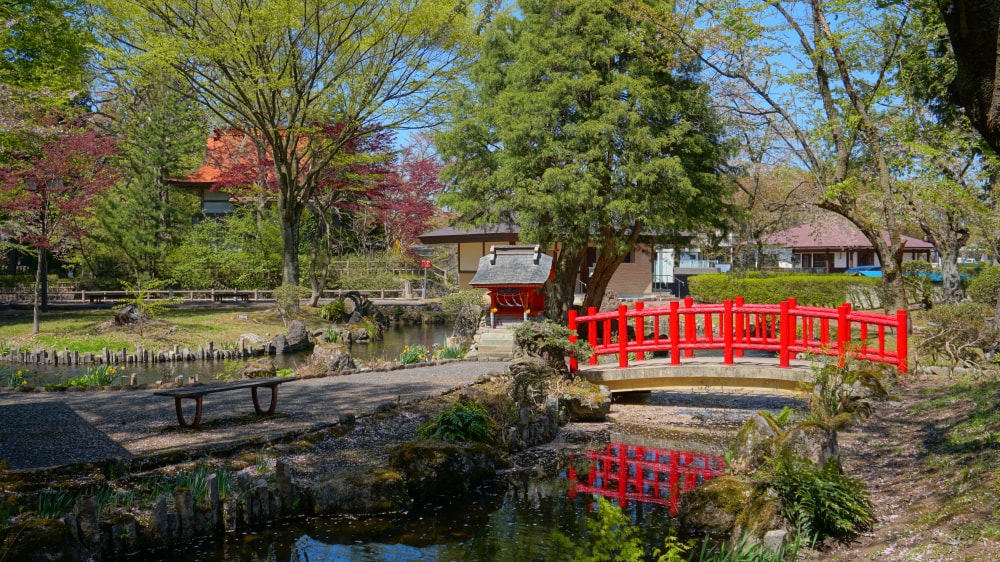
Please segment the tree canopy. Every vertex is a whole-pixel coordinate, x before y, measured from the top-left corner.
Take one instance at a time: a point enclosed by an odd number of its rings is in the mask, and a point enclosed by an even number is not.
[[[472,6],[461,0],[364,0],[348,3],[331,0],[310,0],[306,2],[249,0],[235,2],[190,0],[174,2],[98,0],[98,25],[105,48],[101,52],[109,68],[123,68],[134,73],[172,73],[221,123],[252,136],[272,161],[277,182],[276,198],[283,240],[283,283],[298,284],[300,279],[298,252],[302,212],[320,186],[323,173],[350,141],[371,134],[376,127],[394,129],[423,125],[435,121],[435,110],[448,90],[459,85],[455,78],[474,43]],[[332,124],[339,124],[335,135],[324,134]]]
[[[471,73],[471,88],[454,106],[452,123],[436,142],[446,161],[445,176],[453,186],[441,201],[471,224],[510,222],[520,225],[520,239],[558,248],[555,279],[548,284],[547,312],[552,319],[564,317],[573,300],[574,284],[588,246],[597,247],[598,259],[588,285],[585,306],[599,305],[612,273],[639,241],[655,241],[658,234],[709,226],[723,218],[729,189],[721,179],[720,166],[725,156],[719,123],[709,107],[707,87],[697,81],[698,67],[658,40],[650,25],[631,19],[610,0],[522,0],[517,16],[499,16],[486,27],[480,56]]]

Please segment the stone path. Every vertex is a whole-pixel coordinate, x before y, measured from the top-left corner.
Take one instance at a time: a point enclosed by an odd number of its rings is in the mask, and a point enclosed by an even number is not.
[[[292,381],[280,386],[276,417],[267,418],[255,417],[249,389],[207,395],[204,399],[202,426],[196,430],[179,428],[172,399],[154,395],[151,389],[111,391],[63,392],[0,392],[0,457],[6,460],[10,469],[36,469],[83,462],[97,462],[111,457],[142,459],[170,453],[195,456],[254,443],[264,444],[269,440],[334,425],[342,414],[368,415],[381,405],[394,402],[404,403],[442,394],[473,383],[488,375],[505,372],[507,363],[462,361],[430,366]],[[190,420],[194,401],[187,400],[186,414]],[[269,400],[269,392],[265,389],[259,393],[264,404]]]

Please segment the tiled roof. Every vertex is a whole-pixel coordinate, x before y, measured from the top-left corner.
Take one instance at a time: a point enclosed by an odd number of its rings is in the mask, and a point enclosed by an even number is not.
[[[472,286],[514,286],[519,285],[540,286],[548,279],[552,268],[552,257],[546,254],[537,246],[493,246],[490,252],[480,259],[477,272],[468,285]]]
[[[417,237],[421,244],[438,244],[472,242],[509,242],[518,240],[519,227],[515,225],[503,224],[492,224],[483,227],[468,229],[453,227],[446,227],[422,234]]]
[[[200,167],[186,177],[173,180],[173,183],[184,184],[212,184],[219,180],[225,170],[232,167],[233,163],[243,159],[249,159],[250,155],[256,156],[256,150],[250,137],[244,133],[232,130],[217,131],[208,137],[206,144],[206,155]]]
[[[843,250],[848,249],[871,249],[872,245],[859,229],[844,218],[837,216],[831,216],[814,222],[798,226],[763,237],[764,244],[780,246],[796,250],[817,249]],[[934,248],[933,244],[910,236],[903,235],[904,247],[910,250],[929,250]],[[887,231],[883,231],[882,236],[888,243],[889,237]]]

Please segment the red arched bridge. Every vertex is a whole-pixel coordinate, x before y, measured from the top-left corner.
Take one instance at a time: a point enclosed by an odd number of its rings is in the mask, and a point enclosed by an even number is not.
[[[587,365],[581,368],[575,359],[570,359],[570,370],[593,382],[606,385],[614,392],[645,390],[677,386],[700,387],[724,386],[759,387],[780,390],[798,390],[801,383],[811,379],[811,362],[794,360],[797,355],[835,357],[840,367],[850,358],[894,365],[901,374],[907,373],[907,313],[904,309],[893,315],[854,311],[847,302],[836,308],[799,306],[793,298],[777,304],[746,304],[741,297],[718,304],[696,304],[689,298],[682,302],[674,301],[665,307],[646,307],[639,301],[632,310],[622,304],[616,311],[598,313],[593,307],[583,316],[572,310],[568,314],[572,342],[584,336],[594,351]],[[601,361],[606,355],[616,358],[617,367]],[[746,356],[746,351],[767,352],[753,358]],[[777,363],[764,357],[769,355],[777,354]],[[669,359],[662,358],[663,352],[669,353]]]

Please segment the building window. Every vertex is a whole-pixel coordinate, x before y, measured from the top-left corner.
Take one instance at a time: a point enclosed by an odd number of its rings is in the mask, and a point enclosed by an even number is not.
[[[811,254],[800,254],[800,268],[812,268],[812,258]]]
[[[811,266],[815,269],[821,268],[825,269],[827,264],[827,258],[826,254],[813,254],[812,258],[813,265]]]

